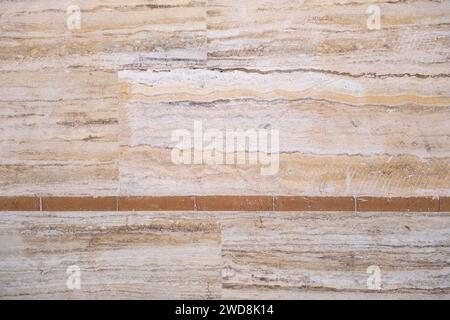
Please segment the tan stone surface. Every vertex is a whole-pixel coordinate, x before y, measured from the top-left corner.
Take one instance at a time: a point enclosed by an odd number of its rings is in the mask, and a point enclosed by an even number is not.
[[[268,194],[339,196],[449,196],[449,86],[448,75],[449,35],[447,28],[449,3],[428,1],[390,3],[378,2],[382,15],[381,30],[367,30],[367,4],[360,2],[292,1],[189,1],[80,1],[81,29],[69,30],[66,25],[68,1],[38,1],[2,2],[0,101],[1,150],[0,177],[2,195],[57,195],[68,196],[228,194]],[[174,128],[191,128],[194,120],[203,120],[206,127],[272,128],[280,130],[281,168],[277,177],[257,177],[259,168],[201,167],[172,167],[164,151],[174,146],[169,137]]]
[[[183,212],[156,212],[48,213],[0,212],[0,270],[0,298],[40,298],[105,298],[174,299],[178,298],[275,299],[322,298],[390,298],[430,298],[441,299],[450,297],[450,270],[448,264],[450,233],[450,218],[448,213],[341,213],[315,212],[263,213],[227,212],[205,213]],[[81,290],[70,291],[66,286],[67,277],[66,268],[75,264],[81,269]],[[381,290],[370,290],[367,286],[367,267],[377,265],[381,271]]]
[[[0,5],[0,24],[0,124],[1,128],[0,145],[0,194],[5,195],[117,195],[119,190],[118,175],[119,145],[117,72],[121,69],[184,67],[206,65],[206,2],[185,0],[151,1],[134,0],[130,1],[77,1],[81,12],[80,29],[69,29],[66,24],[69,16],[68,7],[75,4],[71,1],[47,0],[32,1],[27,0],[18,2],[2,1]]]
[[[371,1],[381,8],[381,30],[367,30],[367,1],[287,0],[129,0],[80,0],[81,29],[69,30],[66,25],[69,0],[0,1],[0,211],[0,298],[145,298],[149,299],[206,298],[450,298],[449,249],[450,222],[448,213],[390,212],[146,212],[11,212],[7,210],[39,210],[47,197],[74,197],[52,204],[68,210],[99,210],[97,204],[76,197],[108,197],[108,208],[118,207],[117,196],[183,196],[185,201],[164,198],[151,202],[128,197],[128,209],[184,210],[196,202],[191,196],[214,196],[221,200],[213,209],[244,208],[250,202],[230,200],[219,196],[270,196],[382,197],[368,209],[384,208],[386,198],[430,197],[431,202],[417,203],[426,211],[448,211],[450,191],[450,30],[450,1]],[[280,171],[274,176],[262,176],[258,165],[174,165],[171,160],[171,131],[178,128],[191,129],[195,120],[202,120],[206,128],[276,129],[280,131]],[[73,292],[66,288],[66,267],[77,264],[82,270],[82,290]],[[367,266],[378,265],[383,273],[381,291],[367,290]],[[392,205],[397,210],[410,211],[410,202],[403,200]],[[327,203],[307,204],[301,209],[326,208]],[[251,150],[261,157],[265,150]],[[265,211],[271,203],[262,202]]]
[[[134,213],[100,212],[78,213],[39,213],[27,214],[1,212],[0,217],[0,237],[2,244],[0,251],[0,299],[136,299],[194,299],[219,298],[221,293],[220,229],[214,221],[190,214],[169,216],[165,213],[138,214]],[[74,265],[79,267],[81,272],[81,289],[73,291],[67,288],[66,282],[70,274],[66,274],[67,268]]]

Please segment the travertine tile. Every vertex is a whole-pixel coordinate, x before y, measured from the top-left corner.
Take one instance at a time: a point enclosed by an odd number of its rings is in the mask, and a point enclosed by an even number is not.
[[[0,237],[2,244],[0,251],[0,298],[13,298],[111,298],[168,299],[185,298],[266,299],[323,298],[389,298],[423,298],[448,299],[450,295],[449,269],[447,261],[449,254],[450,216],[446,213],[398,213],[302,212],[276,213],[216,212],[212,213],[174,212],[153,213],[131,212],[48,213],[0,212]],[[70,291],[66,286],[67,277],[66,268],[75,265],[81,268],[81,290]],[[381,273],[381,286],[379,290],[367,289],[368,266],[379,266]]]
[[[352,156],[317,156],[298,154],[281,154],[280,159],[280,172],[274,176],[261,176],[259,167],[247,165],[231,166],[220,165],[212,166],[198,165],[180,166],[172,163],[170,150],[142,146],[133,148],[123,148],[120,169],[121,195],[178,195],[182,194],[209,195],[263,195],[272,194],[314,196],[343,196],[366,195],[383,197],[388,196],[431,196],[449,193],[449,162],[436,160],[422,161],[410,156],[393,157],[388,155],[372,157]]]
[[[448,91],[450,87],[447,78],[429,78],[405,77],[400,79],[386,78],[353,78],[340,75],[324,75],[305,71],[258,73],[253,71],[233,70],[224,71],[220,70],[194,69],[184,68],[160,71],[143,71],[127,70],[119,72],[119,80],[124,83],[121,87],[124,98],[139,100],[152,103],[181,101],[195,103],[217,103],[246,101],[250,103],[277,102],[289,107],[292,102],[312,101],[318,104],[332,105],[336,108],[343,108],[351,106],[368,106],[389,107],[402,106],[404,110],[407,105],[443,107],[442,111],[448,108],[450,101]]]
[[[0,253],[0,299],[56,298],[225,299],[364,298],[450,298],[450,218],[449,214],[450,178],[450,73],[450,1],[426,1],[370,2],[381,7],[381,30],[367,30],[367,1],[285,0],[244,0],[93,0],[25,0],[0,2]],[[171,132],[176,129],[192,129],[195,120],[202,121],[204,128],[276,129],[280,131],[280,168],[275,176],[261,176],[261,165],[174,165],[171,160]],[[67,267],[75,265],[81,267],[82,291],[71,291],[66,287]],[[67,29],[68,7],[75,4],[81,8],[81,29]],[[368,266],[378,266],[381,271],[381,290],[367,289]],[[327,210],[337,204],[349,212],[310,212],[306,210]],[[237,150],[241,154],[262,156],[268,150]],[[301,200],[299,196],[328,196],[327,201]],[[70,212],[66,210],[105,210],[112,212]],[[8,210],[42,210],[54,212],[12,212]],[[176,212],[142,212],[138,210],[171,210]],[[268,212],[241,212],[250,208]],[[270,212],[273,208],[289,212]]]
[[[118,161],[119,153],[118,136],[117,73],[107,71],[93,71],[67,70],[67,72],[56,70],[36,71],[12,71],[0,73],[0,154],[0,191],[2,195],[116,195],[118,190]]]
[[[221,292],[220,230],[215,221],[192,214],[142,213],[93,212],[87,213],[14,213],[0,212],[0,237],[2,245],[0,249],[0,299],[134,299],[205,299],[220,298]],[[65,284],[69,276],[66,272],[67,268],[75,265],[81,269],[81,290],[69,290]]]
[[[422,79],[387,80],[342,79],[338,76],[320,77],[302,72],[271,74],[248,73],[240,71],[224,72],[200,69],[194,70],[176,69],[163,72],[124,71],[119,74],[121,93],[120,121],[121,125],[121,150],[120,173],[121,193],[133,195],[156,194],[160,195],[179,194],[261,194],[341,196],[368,195],[380,196],[447,195],[450,189],[448,136],[449,98],[441,92],[448,92],[448,81],[435,80],[438,87]],[[194,121],[202,121],[203,130],[214,128],[224,132],[228,128],[247,130],[265,128],[280,130],[280,171],[274,176],[261,176],[259,166],[189,165],[173,165],[170,151],[177,144],[171,140],[172,131],[179,129],[194,130]],[[358,88],[364,88],[358,93],[351,90]],[[263,150],[245,150],[262,153]]]
[[[129,1],[111,0],[83,0],[75,2],[67,0],[25,0],[27,1],[1,2],[2,15],[0,19],[2,23],[0,58],[9,64],[0,64],[2,69],[23,68],[38,70],[42,68],[87,68],[115,70],[119,68],[166,68],[172,66],[187,66],[204,65],[206,61],[206,1],[176,0],[133,0]],[[80,7],[80,29],[71,29],[67,28],[67,20],[70,15],[66,10],[73,5]]]
[[[446,25],[450,22],[449,12],[450,5],[449,1],[401,1],[395,2],[373,1],[369,2],[348,0],[340,1],[310,0],[271,0],[267,1],[249,0],[243,2],[239,0],[209,0],[208,5],[208,66],[222,69],[237,68],[264,70],[311,70],[319,74],[342,74],[351,78],[380,76],[400,80],[410,76],[428,77],[433,76],[447,78],[450,67],[449,57],[450,51],[450,33]],[[368,6],[374,4],[379,5],[381,12],[381,30],[371,30],[367,29]]]
[[[450,269],[448,264],[450,233],[450,218],[449,214],[391,213],[298,213],[258,213],[221,215],[222,236],[223,290],[222,299],[298,299],[302,298],[315,299],[319,298],[326,299],[368,298],[377,299],[426,298],[441,299],[450,297]],[[381,271],[381,290],[372,290],[367,287],[368,274],[366,269],[370,266],[378,266]]]
[[[0,152],[2,156],[0,167],[0,195],[116,195],[118,191],[118,157],[117,71],[122,68],[133,69],[149,68],[154,69],[180,67],[204,66],[206,62],[206,3],[202,1],[178,0],[126,1],[106,0],[90,1],[83,0],[76,3],[81,11],[80,29],[69,29],[66,24],[69,15],[66,9],[75,3],[68,1],[44,0],[32,1],[27,0],[18,2],[1,2],[0,63]]]

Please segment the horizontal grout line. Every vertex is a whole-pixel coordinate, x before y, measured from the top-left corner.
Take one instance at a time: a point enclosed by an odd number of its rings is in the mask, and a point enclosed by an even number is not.
[[[332,197],[300,196],[277,196],[217,195],[215,196],[104,196],[100,197],[84,196],[52,196],[40,197],[34,196],[0,197],[0,211],[38,211],[53,212],[58,211],[62,212],[73,211],[239,211],[260,212],[315,211],[372,212],[450,212],[450,197]]]

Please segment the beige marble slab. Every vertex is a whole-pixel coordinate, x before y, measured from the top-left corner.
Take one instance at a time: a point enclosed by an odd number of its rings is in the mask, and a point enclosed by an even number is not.
[[[450,216],[445,213],[380,213],[310,212],[264,213],[224,212],[206,213],[137,212],[41,213],[1,212],[0,217],[0,237],[2,244],[0,251],[0,295],[1,299],[98,298],[122,299],[127,298],[151,299],[200,298],[254,299],[335,298],[389,298],[428,298],[441,299],[450,297],[449,254]],[[77,265],[81,271],[81,290],[67,289],[67,266]],[[381,271],[381,288],[376,290],[367,288],[367,267],[377,265]]]
[[[335,75],[319,75],[309,72],[273,73],[264,74],[240,71],[223,72],[215,70],[174,69],[169,71],[124,71],[119,73],[121,91],[120,130],[121,157],[120,164],[120,189],[122,194],[133,195],[157,194],[162,195],[189,194],[273,194],[338,196],[343,195],[407,196],[420,195],[446,195],[449,191],[449,135],[448,80],[408,78],[400,80],[384,79],[350,79]],[[175,129],[187,129],[193,134],[195,121],[202,121],[203,130],[217,129],[224,133],[228,129],[279,129],[280,169],[274,176],[261,176],[260,165],[175,165],[171,158],[171,150],[178,144],[171,139]],[[245,151],[264,152],[259,148]]]
[[[203,66],[206,62],[206,3],[202,1],[179,0],[125,1],[109,0],[87,1],[26,0],[18,2],[2,1],[0,5],[0,133],[0,194],[8,195],[116,195],[119,189],[118,174],[119,149],[118,142],[117,71],[121,69],[162,68]],[[67,23],[73,12],[67,9],[76,4],[80,10],[80,29],[70,29]]]
[[[241,70],[217,70],[199,69],[193,70],[184,68],[160,71],[149,70],[145,72],[126,70],[119,72],[119,79],[134,84],[129,88],[125,86],[123,90],[127,93],[127,97],[153,102],[166,101],[216,102],[222,100],[245,98],[259,100],[302,100],[323,101],[331,103],[339,103],[357,106],[403,106],[407,104],[422,106],[448,107],[450,102],[449,92],[450,86],[447,78],[430,78],[422,79],[417,77],[391,78],[354,78],[343,75],[325,74],[320,74],[310,71],[275,72],[263,73],[255,71]]]
[[[318,77],[313,74],[296,73],[288,74],[250,74],[238,71],[227,73],[205,70],[178,69],[165,72],[120,72],[119,76],[123,90],[122,100],[126,100],[121,118],[125,123],[122,135],[130,146],[146,145],[161,148],[169,146],[172,131],[176,129],[194,130],[194,121],[202,121],[204,130],[215,128],[221,130],[228,128],[240,128],[244,130],[259,128],[279,129],[280,133],[280,149],[284,152],[298,152],[316,154],[378,155],[382,154],[397,155],[408,154],[423,158],[441,158],[450,156],[448,145],[450,110],[450,97],[441,94],[450,90],[449,81],[441,81],[440,86],[431,88],[433,83],[419,80],[402,83],[402,88],[389,81],[357,81],[334,77]],[[395,95],[388,97],[388,91],[398,94],[407,92],[407,85],[415,95],[410,97]],[[419,92],[425,87],[429,93],[433,89],[435,97],[420,97],[426,92]],[[379,94],[365,92],[376,88]],[[388,101],[386,106],[382,100]]]
[[[220,298],[221,293],[220,229],[215,221],[200,216],[159,213],[142,214],[109,212],[69,213],[54,213],[10,214],[3,211],[0,217],[0,237],[2,245],[0,249],[0,299],[200,299]],[[67,268],[73,266],[80,267],[81,290],[69,290],[66,284],[70,274],[66,273]]]
[[[73,195],[116,195],[118,190],[118,133],[117,74],[111,71],[49,70],[38,72],[26,70],[4,72],[0,74],[0,186],[1,195],[42,195],[46,194]]]
[[[449,214],[381,213],[358,214],[350,213],[300,213],[268,214],[244,214],[229,216],[222,223],[223,298],[228,299],[326,299],[369,298],[374,299],[433,298],[450,298],[449,233],[450,223]],[[367,288],[368,266],[378,266],[381,272],[381,290],[374,290]]]
[[[437,194],[448,194],[449,186],[449,161],[421,161],[409,156],[396,157],[388,156],[365,157],[357,156],[320,156],[296,154],[281,154],[280,159],[280,168],[276,176],[261,176],[261,165],[176,165],[171,162],[171,150],[145,147],[121,148],[120,181],[120,194],[125,195],[164,195],[181,194],[214,195],[222,194],[227,195],[281,195],[336,196],[350,196],[359,195],[388,197],[412,195],[423,196],[433,196]]]
[[[374,76],[402,78],[407,75],[448,77],[450,32],[448,28],[450,1],[364,1],[342,0],[335,1],[319,0],[271,0],[267,1],[249,0],[244,2],[237,0],[209,0],[208,5],[208,66],[218,68],[241,68],[263,70],[312,70],[320,74],[342,74],[353,77],[366,76]],[[365,13],[370,5],[377,5],[380,9],[381,26],[379,30],[371,30],[366,27],[369,15]]]
[[[174,65],[185,66],[204,65],[206,56],[206,12],[205,1],[177,0],[133,0],[129,1],[109,0],[83,0],[75,2],[67,0],[28,0],[17,2],[1,2],[2,15],[0,19],[2,26],[0,37],[1,44],[0,56],[7,64],[0,64],[2,69],[26,68],[36,70],[44,68],[87,68],[115,70],[117,68],[166,68]],[[80,11],[79,29],[69,22],[73,20],[73,11],[66,11],[73,5],[78,6]]]
[[[245,1],[135,0],[124,3],[116,0],[80,1],[80,29],[69,29],[67,25],[69,1],[27,1],[1,3],[0,61],[1,83],[0,191],[2,195],[82,195],[141,194],[145,195],[266,193],[312,195],[379,195],[383,196],[448,195],[449,105],[448,57],[449,53],[448,1],[373,2],[381,7],[381,30],[367,30],[367,3],[359,1]],[[173,167],[164,153],[170,146],[167,140],[174,128],[189,128],[195,119],[203,119],[208,126],[219,128],[230,125],[243,128],[273,128],[281,130],[282,161],[279,176],[269,178],[259,177],[257,167]]]
[[[367,30],[367,1],[358,0],[265,0],[197,0],[81,0],[76,3],[80,8],[80,29],[67,29],[69,0],[0,1],[0,196],[41,195],[97,196],[126,195],[244,195],[370,196],[389,197],[450,195],[450,85],[449,81],[450,29],[450,1],[371,1],[381,8],[381,30]],[[0,299],[100,299],[179,299],[417,298],[450,299],[450,216],[446,213],[350,213],[136,212],[0,212]],[[280,129],[280,169],[276,176],[262,176],[258,165],[174,165],[171,160],[171,132],[175,129],[191,129],[194,120],[202,120],[205,128]],[[80,291],[67,289],[67,266],[80,266],[82,283]],[[367,266],[376,265],[381,269],[381,290],[367,288]]]

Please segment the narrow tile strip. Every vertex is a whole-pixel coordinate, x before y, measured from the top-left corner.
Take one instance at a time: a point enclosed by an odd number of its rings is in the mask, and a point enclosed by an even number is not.
[[[397,212],[439,212],[439,198],[426,197],[388,198],[361,197],[357,199],[357,210],[362,212],[371,211],[371,212],[376,211],[384,212],[388,211]]]
[[[308,197],[286,196],[276,196],[274,203],[275,211],[355,211],[355,201],[353,197]]]
[[[40,198],[38,197],[18,196],[20,197],[0,197],[0,211],[40,211]]]
[[[450,212],[450,197],[442,197],[438,200],[440,200],[440,211],[443,212]]]
[[[134,197],[120,197],[119,200],[118,210],[121,211],[193,211],[195,207],[195,201],[193,196],[178,196],[156,197]]]
[[[273,196],[197,196],[196,201],[197,211],[265,211],[273,211]]]
[[[42,211],[116,211],[116,205],[117,197],[42,197]]]
[[[316,197],[294,196],[222,196],[161,196],[83,197],[36,197],[32,196],[0,197],[0,211],[129,211],[255,211],[355,211],[366,212],[370,211],[413,212],[450,212],[450,197],[433,198],[429,197],[394,197],[390,198],[376,197]]]

